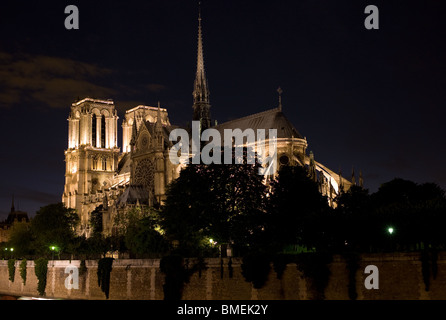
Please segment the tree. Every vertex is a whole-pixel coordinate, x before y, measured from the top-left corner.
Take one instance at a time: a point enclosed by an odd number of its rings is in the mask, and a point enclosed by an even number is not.
[[[260,166],[258,163],[252,164],[247,164],[247,154],[245,149],[242,164],[189,164],[181,172],[179,178],[173,181],[167,188],[166,198],[161,215],[161,225],[169,239],[178,241],[181,248],[191,253],[195,248],[202,247],[207,238],[220,244],[232,243],[237,247],[244,247],[258,243],[265,226],[266,193],[267,189],[263,182],[263,176],[258,174]]]
[[[32,237],[30,231],[30,225],[25,222],[15,222],[11,230],[10,238],[8,242],[8,247],[14,248],[14,255],[17,257],[22,257],[28,254],[32,253]]]
[[[31,231],[35,239],[34,245],[35,243],[36,252],[41,253],[47,253],[50,246],[54,246],[57,247],[59,253],[68,248],[69,244],[76,236],[75,230],[79,222],[79,218],[74,209],[65,207],[63,203],[58,203],[56,204],[51,204],[40,208],[31,223]]]
[[[103,230],[103,220],[102,222],[103,214],[103,205],[100,205],[91,212],[90,217],[90,225],[92,229],[92,233],[95,234],[101,234]]]
[[[351,186],[349,190],[341,193],[336,199],[337,206],[334,212],[333,224],[334,238],[334,245],[337,251],[367,251],[371,244],[370,239],[375,239],[377,218],[371,216],[373,212],[372,207],[371,197],[368,190],[358,186]]]
[[[413,204],[418,198],[417,192],[419,191],[418,186],[415,182],[398,178],[396,178],[386,183],[383,183],[379,188],[377,192],[372,195],[372,200],[376,208],[377,207],[382,207],[389,206],[397,204]]]
[[[376,193],[372,195],[372,199],[374,210],[374,219],[380,222],[379,230],[376,230],[376,238],[381,239],[381,246],[391,250],[398,248],[402,250],[410,250],[423,247],[434,246],[444,247],[446,244],[443,227],[446,222],[446,200],[444,192],[439,186],[433,183],[418,184],[414,182],[397,178],[383,184]],[[391,236],[386,233],[388,225],[393,227],[394,231]],[[390,241],[394,247],[389,247]]]
[[[312,249],[326,250],[331,244],[330,233],[330,215],[331,211],[326,197],[320,193],[316,182],[309,178],[308,172],[305,168],[298,166],[284,166],[280,168],[277,178],[271,183],[271,199],[270,199],[268,231],[270,235],[270,243],[275,247],[274,250],[279,251],[283,250],[285,246],[298,244],[311,250]]]
[[[133,228],[134,228],[140,219],[149,216],[149,211],[146,207],[140,206],[134,206],[122,212],[119,212],[114,219],[113,223],[117,231],[117,235],[120,236],[125,237],[128,232]]]
[[[154,219],[150,217],[145,217],[140,219],[136,224],[129,229],[125,237],[126,247],[132,252],[136,254],[158,256],[168,251],[168,244],[167,242],[157,229],[156,223]]]

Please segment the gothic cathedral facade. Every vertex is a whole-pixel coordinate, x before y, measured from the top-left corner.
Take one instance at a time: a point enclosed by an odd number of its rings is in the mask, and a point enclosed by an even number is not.
[[[129,208],[136,206],[156,207],[162,204],[168,184],[179,176],[183,164],[173,164],[169,159],[169,151],[172,146],[169,135],[172,130],[178,127],[170,123],[167,110],[158,103],[157,107],[141,105],[126,111],[122,124],[122,153],[117,143],[118,125],[117,111],[112,100],[91,99],[87,97],[72,104],[68,119],[68,147],[65,153],[65,184],[62,200],[67,207],[76,209],[81,221],[79,233],[89,236],[91,232],[89,220],[92,212],[99,209],[102,213],[103,233],[108,235],[113,233],[115,217]],[[271,109],[220,124],[212,123],[211,114],[210,93],[204,67],[201,15],[198,17],[198,34],[197,67],[193,93],[193,111],[192,120],[200,122],[201,129],[214,128],[222,133],[226,129],[277,130],[277,170],[282,165],[296,165],[308,167],[311,177],[319,183],[321,193],[326,195],[331,205],[335,206],[334,199],[342,189],[347,190],[353,183],[314,160],[313,152],[307,153],[307,139],[301,135],[283,113],[279,87],[279,105]]]

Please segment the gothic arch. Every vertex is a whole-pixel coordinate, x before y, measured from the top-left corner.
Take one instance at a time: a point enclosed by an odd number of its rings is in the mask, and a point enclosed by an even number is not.
[[[155,118],[149,114],[147,114],[145,120],[146,121],[153,123],[155,122]]]
[[[100,116],[101,113],[100,112],[98,108],[93,108],[91,111],[91,113],[97,115],[95,116]]]

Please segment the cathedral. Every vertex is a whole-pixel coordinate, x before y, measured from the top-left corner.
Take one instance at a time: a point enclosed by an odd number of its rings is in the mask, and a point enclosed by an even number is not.
[[[103,222],[103,234],[108,235],[113,234],[114,218],[126,209],[136,206],[160,206],[165,198],[166,187],[172,180],[177,178],[184,164],[173,164],[168,155],[173,143],[169,139],[170,132],[179,127],[170,123],[167,110],[158,103],[157,107],[140,105],[126,111],[122,124],[122,149],[117,145],[118,117],[114,102],[110,99],[95,99],[87,97],[72,104],[68,119],[68,147],[65,153],[66,170],[65,175],[65,183],[62,201],[67,207],[76,209],[81,221],[79,233],[88,236],[91,232],[89,222],[91,212],[101,207]],[[213,128],[223,133],[225,129],[251,129],[276,130],[276,171],[283,165],[296,165],[308,167],[311,177],[319,183],[320,192],[327,196],[330,205],[335,206],[334,199],[342,189],[347,190],[353,183],[316,161],[312,153],[307,154],[308,141],[296,129],[282,111],[281,88],[278,89],[279,99],[277,107],[271,109],[219,124],[211,119],[210,92],[205,72],[204,63],[201,18],[199,14],[198,25],[197,66],[193,92],[193,121],[199,121],[201,130]]]

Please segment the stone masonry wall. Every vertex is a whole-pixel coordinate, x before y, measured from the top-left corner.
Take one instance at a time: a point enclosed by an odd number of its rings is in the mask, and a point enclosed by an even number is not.
[[[440,252],[437,259],[438,271],[435,279],[430,274],[430,289],[426,292],[422,274],[422,266],[419,253],[370,254],[361,256],[360,264],[356,274],[356,289],[359,300],[381,300],[446,299],[446,253]],[[304,279],[295,264],[288,264],[281,279],[277,279],[276,274],[272,267],[267,283],[260,289],[254,289],[251,283],[246,282],[241,272],[241,259],[237,258],[232,259],[232,277],[230,277],[227,258],[223,258],[223,270],[220,258],[206,259],[206,269],[201,271],[201,275],[197,272],[192,275],[183,292],[183,300],[302,300],[313,299],[314,292],[311,286],[311,279]],[[164,296],[163,292],[164,276],[159,270],[159,259],[119,259],[113,261],[110,283],[110,299],[162,300]],[[98,285],[97,274],[97,260],[86,260],[87,273],[79,276],[79,288],[68,290],[65,286],[66,273],[65,268],[69,265],[80,267],[80,261],[49,261],[45,297],[49,298],[102,300],[106,297]],[[25,286],[20,276],[19,267],[20,261],[16,261],[15,282],[9,281],[7,259],[0,262],[0,294],[38,297],[37,286],[37,279],[34,272],[34,261],[27,261],[27,280]],[[340,256],[335,256],[330,266],[330,279],[325,291],[325,299],[330,300],[349,300],[348,291],[349,278],[345,260]],[[379,271],[379,289],[366,289],[363,282],[369,274],[365,274],[364,270],[367,265],[375,265]]]

